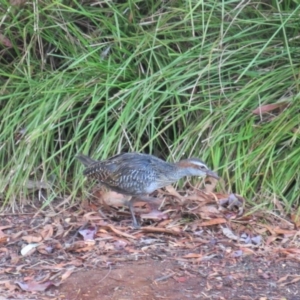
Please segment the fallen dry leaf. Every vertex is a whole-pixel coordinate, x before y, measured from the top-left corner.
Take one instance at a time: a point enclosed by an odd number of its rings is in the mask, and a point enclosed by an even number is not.
[[[159,227],[164,227],[164,228],[168,226],[166,225],[168,225],[173,221],[171,219],[167,219],[162,221],[161,221],[156,225]]]
[[[3,247],[1,248],[0,249],[0,253],[5,253],[5,255],[8,255],[9,254],[9,250],[7,248]]]
[[[233,233],[231,229],[222,227],[223,228],[221,228],[224,235],[230,239],[237,241],[239,240],[239,237]]]
[[[300,249],[296,248],[280,248],[282,249],[277,249],[275,250],[281,253],[286,253],[286,254],[288,253],[300,255]]]
[[[204,221],[199,223],[199,226],[203,227],[216,225],[221,224],[227,223],[227,220],[223,218],[214,218],[216,219],[207,220],[209,221]]]
[[[0,239],[0,244],[3,244],[8,242],[9,241],[9,237],[7,236],[1,236]]]
[[[186,258],[201,258],[204,256],[202,254],[194,253],[190,253],[181,257]]]
[[[211,219],[212,216],[215,216],[220,215],[220,211],[215,207],[217,206],[211,205],[205,205],[196,210],[196,211],[200,213],[202,219]]]
[[[280,283],[286,280],[287,280],[290,275],[291,274],[288,274],[284,276],[277,280],[277,283]]]
[[[64,228],[60,222],[61,221],[57,219],[55,220],[56,234],[55,233],[54,238],[57,238],[63,236],[64,232],[65,234],[65,230]]]
[[[259,106],[259,107],[252,111],[253,114],[260,115],[270,112],[279,108],[283,109],[284,108],[288,106],[288,103],[286,102],[281,102],[279,103],[263,105]]]
[[[54,247],[50,245],[41,244],[41,245],[37,247],[38,252],[42,254],[49,255],[53,253],[54,251]]]
[[[292,277],[293,279],[287,282],[283,283],[280,284],[281,287],[288,285],[292,285],[290,284],[295,283],[299,281],[300,281],[300,275],[291,275],[293,274],[286,276],[288,277]]]
[[[163,212],[159,211],[154,209],[150,212],[146,214],[141,214],[140,218],[141,217],[143,219],[148,219],[161,220],[168,219],[168,215]]]
[[[191,201],[196,201],[202,203],[207,203],[214,202],[213,199],[214,197],[211,196],[215,195],[211,193],[209,194],[204,193],[202,190],[199,190],[195,189],[194,192],[194,194],[189,194],[184,197],[184,202]]]
[[[49,224],[47,224],[47,226],[46,224],[40,233],[44,240],[46,240],[52,237],[53,235],[54,229],[53,231],[53,226]]]
[[[75,268],[73,267],[68,269],[67,269],[62,275],[61,277],[63,281],[67,279],[75,270]]]
[[[174,276],[173,278],[178,282],[183,282],[187,281],[187,277],[178,277]]]
[[[9,236],[2,231],[6,229],[12,228],[12,226],[8,225],[10,226],[1,226],[0,229],[0,244],[3,244],[8,242],[9,240]]]
[[[42,236],[34,235],[26,235],[28,236],[23,236],[22,239],[23,240],[27,242],[28,243],[38,243],[42,241]]]
[[[300,225],[300,215],[296,214],[292,214],[291,217],[292,222],[296,225],[297,229]]]
[[[54,286],[58,286],[58,285],[51,281],[49,281],[41,283],[34,281],[30,281],[32,282],[24,283],[20,282],[16,282],[16,284],[18,284],[22,290],[27,291],[33,292],[34,291],[39,291],[43,292],[47,290],[49,287]]]
[[[265,240],[265,245],[268,246],[272,244],[272,243],[278,239],[278,236],[274,235],[272,236],[268,236],[266,242]]]
[[[152,232],[161,233],[165,233],[173,235],[180,235],[183,233],[179,230],[176,231],[175,227],[173,230],[163,228],[151,227],[144,227],[140,229],[144,232]]]
[[[12,240],[16,240],[25,233],[24,231],[20,230],[21,231],[17,231],[17,232],[12,234],[11,236]]]
[[[110,229],[110,230],[119,235],[122,236],[133,239],[137,239],[135,237],[131,235],[121,231],[117,229],[113,226],[109,225],[104,226]]]
[[[11,252],[10,255],[10,261],[11,265],[17,265],[21,258],[22,257],[13,252]]]
[[[3,282],[3,281],[0,283],[4,284],[6,289],[13,291],[17,289],[18,287],[17,285],[13,283],[8,280],[6,281]],[[4,299],[7,300],[7,299],[8,298]]]
[[[252,250],[252,249],[245,246],[244,247],[240,247],[240,250],[243,251],[244,255],[245,254],[257,255],[256,251]]]
[[[128,196],[126,196],[122,194],[111,191],[100,191],[99,194],[100,194],[100,198],[106,205],[115,206],[127,206]]]
[[[179,194],[175,188],[171,185],[167,186],[165,188],[168,193],[172,196],[180,200],[181,200],[182,204],[185,199],[184,197]]]
[[[3,235],[5,233],[1,232],[6,229],[9,229],[13,227],[14,226],[8,225],[6,226],[0,226],[0,231]]]
[[[92,249],[95,245],[95,241],[87,240],[89,241],[77,241],[69,245],[66,245],[64,249],[66,251],[83,252],[92,250]]]
[[[298,232],[295,230],[288,230],[277,227],[275,227],[274,229],[273,227],[273,231],[277,234],[281,234],[287,236],[293,236]]]
[[[85,214],[84,213],[83,220],[87,222],[88,221],[104,220],[103,219],[103,217],[99,215],[99,213],[94,211],[92,212],[90,212]]]

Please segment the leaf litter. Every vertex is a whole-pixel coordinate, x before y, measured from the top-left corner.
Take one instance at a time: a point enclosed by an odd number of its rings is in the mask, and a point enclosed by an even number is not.
[[[206,292],[212,292],[214,287],[235,286],[235,282],[244,278],[237,272],[233,273],[224,271],[225,264],[236,265],[239,260],[251,258],[267,265],[280,261],[291,261],[300,265],[300,243],[298,227],[299,222],[294,213],[290,219],[286,216],[278,216],[274,213],[260,211],[246,214],[245,201],[241,195],[214,193],[213,182],[206,191],[192,186],[183,191],[177,191],[172,187],[157,191],[155,195],[162,199],[161,211],[153,210],[146,204],[137,201],[135,209],[142,219],[142,227],[138,230],[132,229],[130,214],[124,207],[125,199],[113,192],[102,190],[94,190],[92,201],[87,199],[72,208],[61,210],[61,203],[53,204],[51,211],[44,210],[36,214],[36,210],[29,208],[30,214],[1,214],[0,235],[0,290],[2,295],[16,299],[24,299],[24,293],[30,299],[59,298],[59,288],[69,279],[72,274],[88,268],[102,268],[106,269],[121,263],[151,259],[175,263],[185,272],[170,270],[153,281],[157,283],[171,279],[181,284],[198,277],[201,266],[206,264],[206,279]],[[300,280],[299,274],[271,275],[256,268],[257,276],[272,280],[276,286],[285,287],[297,284]]]

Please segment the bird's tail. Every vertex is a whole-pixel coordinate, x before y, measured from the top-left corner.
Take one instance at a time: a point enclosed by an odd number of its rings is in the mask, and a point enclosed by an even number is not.
[[[82,163],[83,163],[84,166],[88,167],[97,162],[97,161],[85,155],[81,154],[77,155],[76,158]]]

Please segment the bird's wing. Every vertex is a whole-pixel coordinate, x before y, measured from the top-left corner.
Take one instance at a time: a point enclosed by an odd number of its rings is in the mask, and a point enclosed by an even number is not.
[[[122,162],[108,166],[112,168],[109,173],[107,180],[108,183],[111,187],[120,188],[128,194],[149,194],[157,189],[173,183],[174,181],[170,175],[174,172],[174,166],[160,159],[150,155],[139,154],[132,155],[128,154],[122,156]]]
[[[132,195],[137,194],[150,193],[160,187],[170,184],[164,174],[170,172],[169,168],[169,164],[162,160],[153,156],[139,153],[121,153],[106,160],[95,163],[86,168],[84,172],[84,175],[97,180],[114,190],[121,193]]]
[[[152,168],[149,168],[148,162],[142,161],[126,160],[126,159],[119,163],[114,162],[109,163],[107,162],[105,166],[106,171],[105,174],[106,176],[104,182],[112,188],[126,194],[140,194],[145,192],[149,183],[155,181],[155,175]]]

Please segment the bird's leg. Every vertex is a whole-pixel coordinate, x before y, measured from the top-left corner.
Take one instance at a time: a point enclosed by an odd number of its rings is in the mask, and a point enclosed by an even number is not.
[[[162,199],[159,198],[142,195],[140,195],[138,196],[133,197],[127,202],[132,217],[134,229],[135,227],[136,229],[140,228],[140,226],[135,216],[134,211],[134,203],[138,201],[147,202],[149,205],[151,209],[151,212],[143,215],[143,218],[147,218],[147,217],[151,219],[154,215],[154,218],[164,218],[167,216],[158,210],[159,206],[159,203],[158,205],[157,201]]]
[[[145,195],[140,195],[132,198],[131,199],[128,204],[132,215],[134,226],[135,228],[139,228],[136,226],[139,226],[135,219],[133,208],[134,203],[138,201],[145,202],[149,205],[151,210],[149,213],[143,214],[140,216],[144,219],[163,219],[167,218],[167,215],[162,212],[158,210],[159,208],[160,203],[157,202],[163,200],[160,198],[147,196]]]
[[[137,199],[133,197],[128,201],[128,206],[132,217],[134,229],[135,227],[136,229],[140,228],[140,226],[136,218],[134,213],[134,209],[133,205],[136,200],[137,202]]]
[[[153,202],[158,199],[154,197],[149,197],[142,195],[137,197],[133,197],[126,203],[128,203],[128,207],[130,211],[132,217],[134,229],[135,227],[136,229],[140,228],[140,226],[135,216],[134,211],[134,202],[140,201],[149,203],[150,206],[152,210],[157,210],[157,204],[154,209]]]

